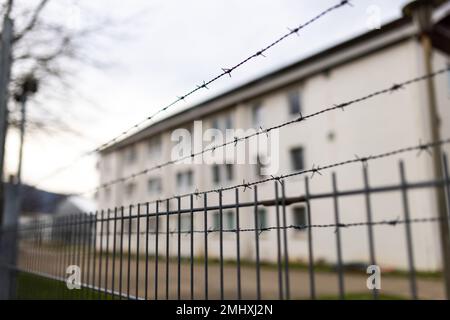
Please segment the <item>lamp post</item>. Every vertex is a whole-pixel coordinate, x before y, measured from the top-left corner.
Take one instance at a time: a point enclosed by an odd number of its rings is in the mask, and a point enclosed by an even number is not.
[[[21,108],[20,136],[19,158],[18,162],[17,175],[17,183],[20,189],[21,188],[22,180],[22,173],[23,151],[25,134],[26,118],[26,106],[29,95],[35,94],[38,90],[38,82],[34,75],[30,74],[24,78],[19,92],[14,95],[14,99],[20,104]]]

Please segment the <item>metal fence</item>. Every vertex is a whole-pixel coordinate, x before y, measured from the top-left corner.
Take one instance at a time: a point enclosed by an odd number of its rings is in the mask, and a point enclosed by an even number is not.
[[[186,196],[110,209],[92,213],[83,213],[37,220],[1,231],[0,248],[18,246],[17,265],[8,265],[2,255],[1,269],[17,278],[9,294],[14,298],[41,297],[42,291],[52,291],[50,296],[55,299],[279,299],[323,298],[323,277],[334,276],[328,285],[335,288],[334,298],[345,299],[352,292],[345,284],[359,282],[363,289],[366,284],[366,266],[377,264],[377,253],[388,248],[376,248],[376,228],[391,228],[404,237],[405,270],[385,279],[384,283],[399,281],[399,297],[416,299],[426,297],[421,295],[419,282],[428,278],[417,269],[414,254],[413,225],[421,226],[447,224],[450,210],[450,181],[446,156],[444,155],[444,176],[440,180],[407,181],[403,162],[399,163],[399,183],[374,187],[370,185],[368,159],[362,159],[362,187],[339,191],[335,172],[331,176],[331,191],[315,193],[310,188],[311,175],[287,185],[287,180],[274,177],[262,185],[267,188],[273,183],[273,197],[260,200],[258,186],[247,183],[227,190],[217,189],[216,196],[195,192]],[[409,198],[418,190],[445,191],[447,198],[447,212],[425,212],[420,216],[413,216]],[[352,270],[350,261],[345,261],[345,253],[352,247],[342,245],[342,232],[356,232],[357,228],[365,236],[359,240],[367,244],[367,256],[359,271]],[[380,220],[371,201],[379,195],[390,194],[401,200],[402,215]],[[327,268],[315,255],[316,250],[324,245],[315,239],[314,229],[331,231],[336,260]],[[350,221],[339,210],[345,198],[363,197],[364,209],[360,220]],[[323,210],[315,210],[315,203],[331,200],[331,220],[327,223],[317,223],[319,216],[324,214]],[[450,275],[437,272],[431,282],[440,288],[442,298],[449,298],[444,291]],[[302,253],[306,259],[304,265],[296,259],[298,242],[292,240],[292,232],[300,234],[306,246]],[[289,223],[287,212],[289,208],[301,204],[300,223]],[[303,185],[301,195],[289,197],[287,188],[300,188],[299,184]],[[223,203],[223,192],[234,193],[234,201]],[[243,237],[251,247],[251,255],[243,254]],[[382,291],[364,289],[376,300]],[[250,193],[252,201],[239,201],[243,193]],[[80,290],[69,290],[67,283],[80,286]],[[71,265],[80,267],[80,274],[67,268]],[[271,208],[264,217],[260,213],[260,208]],[[317,168],[312,174],[322,174],[324,169]],[[244,217],[251,217],[251,223],[242,223]],[[28,287],[21,278],[36,284]],[[267,259],[268,252],[274,255],[274,259]],[[427,150],[421,145],[416,150]],[[231,211],[233,220],[227,215]]]

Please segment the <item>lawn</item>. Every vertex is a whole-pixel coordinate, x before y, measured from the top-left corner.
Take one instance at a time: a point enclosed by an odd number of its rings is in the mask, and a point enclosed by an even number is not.
[[[23,272],[19,272],[17,278],[17,299],[22,300],[91,300],[98,299],[100,292],[87,288],[83,288],[79,290],[69,290],[64,282],[54,280]],[[106,294],[106,297],[102,292],[102,299],[112,299],[110,294]]]

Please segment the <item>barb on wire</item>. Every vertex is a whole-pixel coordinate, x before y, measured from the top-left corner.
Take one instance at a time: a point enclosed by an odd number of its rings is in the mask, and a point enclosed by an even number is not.
[[[178,163],[188,159],[203,155],[208,152],[212,152],[213,156],[216,150],[233,144],[235,145],[239,142],[245,141],[263,134],[268,134],[271,130],[280,129],[286,126],[301,122],[307,119],[317,117],[326,113],[347,107],[376,97],[380,95],[392,92],[392,85],[390,87],[370,93],[361,97],[350,100],[340,104],[336,104],[331,107],[326,108],[307,115],[301,115],[296,119],[290,120],[263,130],[260,125],[260,129],[255,132],[239,138],[235,137],[221,144],[208,147],[200,151],[184,156],[178,158],[178,159],[165,162],[135,173],[136,176],[142,175],[155,170],[158,170],[164,167]],[[450,66],[428,74],[411,79],[398,84],[404,87],[411,84],[431,78],[444,73],[450,70]],[[106,183],[107,186],[116,184],[132,178],[129,176],[122,178],[126,180],[118,179],[112,180]],[[104,187],[98,187],[81,194],[96,192]]]

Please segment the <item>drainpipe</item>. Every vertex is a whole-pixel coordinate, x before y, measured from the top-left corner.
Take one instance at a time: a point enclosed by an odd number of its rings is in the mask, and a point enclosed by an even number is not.
[[[410,3],[403,9],[405,14],[411,16],[418,29],[418,34],[423,56],[423,68],[428,75],[433,72],[432,60],[433,54],[433,47],[430,35],[433,26],[432,15],[434,6],[441,3],[441,1],[417,0]],[[444,274],[446,298],[450,301],[450,236],[448,218],[446,211],[446,198],[444,188],[437,188],[436,193],[436,198],[439,218],[441,219],[439,225],[440,238],[442,258],[442,270]],[[435,91],[434,79],[431,77],[426,80],[426,91],[429,116],[429,124],[432,141],[440,141],[441,137],[440,132],[441,122],[437,106]],[[433,173],[436,180],[442,179],[443,175],[443,152],[441,146],[437,146],[432,154],[433,160]]]

